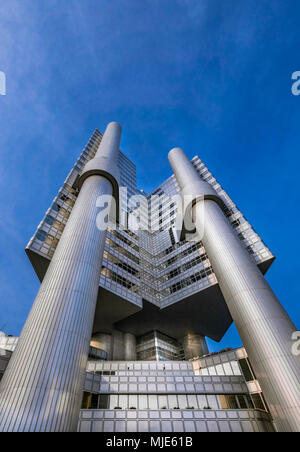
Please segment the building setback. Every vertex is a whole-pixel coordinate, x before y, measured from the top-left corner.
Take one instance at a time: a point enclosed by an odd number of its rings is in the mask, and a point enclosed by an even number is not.
[[[0,387],[0,431],[251,431],[300,431],[300,359],[292,354],[292,334],[296,329],[263,276],[275,258],[198,156],[189,161],[183,151],[177,148],[170,151],[169,158],[174,174],[149,195],[137,189],[135,165],[120,151],[121,126],[111,122],[103,134],[96,129],[26,248],[26,252],[42,284],[19,339],[0,334],[0,378],[5,370]],[[219,342],[234,320],[245,347],[209,355],[205,336]],[[114,197],[117,209],[110,208],[109,222],[99,228],[100,195]],[[182,210],[179,206],[181,199],[189,199]],[[132,220],[139,224],[139,229],[132,227]],[[191,231],[186,230],[188,222],[192,223]]]

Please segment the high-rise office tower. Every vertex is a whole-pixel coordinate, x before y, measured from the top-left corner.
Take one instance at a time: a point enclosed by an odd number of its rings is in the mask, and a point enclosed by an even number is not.
[[[187,431],[300,431],[300,376],[299,357],[292,354],[292,334],[296,329],[263,277],[275,258],[198,156],[189,161],[181,149],[170,151],[169,158],[174,174],[149,195],[137,189],[135,165],[119,150],[121,128],[117,123],[110,123],[103,135],[96,129],[51,205],[25,250],[42,284],[19,339],[0,334],[0,373],[7,367],[0,385],[0,431],[7,431]],[[233,320],[246,348],[209,353],[205,336],[220,342]],[[100,199],[111,199],[112,194],[116,208],[106,208]],[[104,228],[99,223],[99,212],[107,212]]]

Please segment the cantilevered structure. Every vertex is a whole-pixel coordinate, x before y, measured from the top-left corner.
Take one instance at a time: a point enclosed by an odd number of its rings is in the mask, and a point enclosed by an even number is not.
[[[121,126],[110,122],[103,136],[98,130],[94,132],[49,208],[25,250],[40,281],[41,286],[15,350],[8,347],[9,337],[0,335],[0,350],[4,349],[3,370],[13,353],[0,385],[0,431],[125,431],[247,431],[300,431],[300,375],[299,358],[292,354],[292,334],[296,329],[263,277],[275,257],[197,155],[190,162],[181,149],[175,148],[168,155],[174,174],[148,195],[137,189],[135,165],[120,151]],[[208,352],[205,336],[220,342],[233,320],[246,348],[211,356]],[[97,221],[101,196],[112,196],[117,209],[111,209],[105,228],[99,228]],[[134,229],[126,225],[132,215],[138,216],[140,228]],[[178,200],[189,198],[180,217]],[[130,408],[138,409],[143,420],[134,420]],[[134,205],[135,195],[143,195],[145,202]],[[191,231],[185,230],[188,220],[193,226]],[[214,409],[210,413],[210,422],[207,417],[207,408]],[[180,218],[186,220],[184,225],[178,223]],[[191,410],[185,419],[185,409]]]

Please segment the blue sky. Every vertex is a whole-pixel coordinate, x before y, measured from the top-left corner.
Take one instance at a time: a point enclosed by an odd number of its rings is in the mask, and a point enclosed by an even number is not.
[[[24,252],[24,248],[55,194],[94,128],[104,129],[108,121],[117,120],[123,125],[122,149],[137,165],[139,187],[149,192],[171,174],[167,153],[174,146],[181,146],[191,158],[197,153],[204,161],[277,257],[267,276],[268,280],[299,329],[300,317],[298,280],[299,276],[299,192],[300,98],[291,94],[291,73],[300,69],[299,50],[300,1],[180,0],[2,0],[0,6],[0,71],[5,72],[7,80],[7,96],[0,96],[0,231],[0,328],[11,334],[19,334],[40,285]],[[220,344],[209,342],[212,350],[241,344],[236,330],[232,326]]]

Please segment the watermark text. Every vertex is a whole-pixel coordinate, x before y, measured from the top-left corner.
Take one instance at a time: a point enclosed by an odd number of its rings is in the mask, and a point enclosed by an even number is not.
[[[6,95],[6,77],[4,72],[0,71],[0,95]]]
[[[294,81],[291,88],[292,93],[294,96],[298,96],[300,93],[300,71],[296,71],[292,73],[291,79],[294,80]]]

